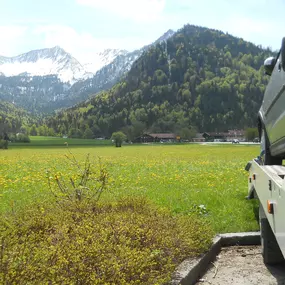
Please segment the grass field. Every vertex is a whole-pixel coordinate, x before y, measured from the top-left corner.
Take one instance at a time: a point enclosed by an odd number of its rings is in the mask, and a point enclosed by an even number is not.
[[[106,165],[112,180],[111,188],[103,195],[102,199],[111,200],[126,196],[146,196],[159,206],[168,208],[175,213],[182,213],[186,215],[192,212],[201,212],[201,216],[209,220],[215,232],[229,232],[257,230],[258,226],[253,209],[256,208],[256,203],[245,199],[247,192],[247,173],[243,170],[246,163],[258,154],[259,146],[225,145],[139,145],[125,146],[121,148],[88,146],[88,140],[80,140],[79,144],[86,145],[79,148],[77,140],[57,139],[46,141],[32,138],[33,147],[15,146],[11,145],[9,150],[0,152],[0,212],[8,211],[12,208],[27,206],[34,201],[48,201],[51,197],[47,184],[46,170],[71,177],[77,174],[68,164],[64,156],[69,151],[61,146],[67,141],[73,154],[82,161],[89,152],[96,162],[99,156]],[[54,147],[38,147],[47,144]]]

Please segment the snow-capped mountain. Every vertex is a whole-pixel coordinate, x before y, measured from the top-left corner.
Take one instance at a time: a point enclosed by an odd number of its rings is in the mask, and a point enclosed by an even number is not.
[[[74,84],[75,82],[85,80],[94,76],[99,72],[99,76],[103,72],[108,76],[107,81],[113,80],[119,76],[119,77],[130,69],[132,64],[142,53],[145,50],[153,44],[141,48],[142,49],[131,52],[125,50],[115,49],[107,49],[101,52],[97,53],[85,63],[82,64],[70,54],[60,47],[56,46],[52,48],[33,50],[23,54],[13,57],[8,57],[0,56],[0,76],[4,76],[8,77],[15,76],[42,76],[57,75],[60,80],[64,83]],[[153,43],[156,44],[166,40],[174,34],[174,31],[170,30]],[[109,65],[107,74],[103,69]]]
[[[13,57],[0,57],[0,73],[2,73],[7,77],[21,75],[32,76],[36,76],[57,75],[62,82],[73,82],[83,78],[88,78],[89,75],[85,70],[81,64],[73,57],[68,53],[58,46],[54,46],[56,47],[43,49],[35,50]]]
[[[29,76],[38,76],[57,75],[62,82],[68,82],[72,84],[79,80],[86,79],[93,76],[100,69],[114,60],[118,55],[124,55],[128,53],[126,50],[112,49],[107,49],[102,52],[95,54],[88,63],[82,64],[70,54],[58,46],[55,47],[31,51],[14,57],[6,57],[0,56],[0,74],[3,74],[7,77],[20,75]]]
[[[146,51],[154,45],[165,41],[176,32],[169,30],[153,43],[131,52],[125,50],[113,49],[107,49],[94,55],[88,62],[82,64],[68,53],[58,46],[48,49],[34,50],[24,54],[14,57],[6,57],[0,56],[0,100],[9,101],[23,107],[32,112],[50,112],[60,108],[69,107],[85,100],[91,96],[103,90],[110,88],[120,80],[131,68],[134,62]]]

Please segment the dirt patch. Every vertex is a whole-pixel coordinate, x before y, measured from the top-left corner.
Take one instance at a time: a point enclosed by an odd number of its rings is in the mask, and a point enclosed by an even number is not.
[[[210,266],[207,272],[200,280],[197,285],[205,284],[222,285],[280,285],[285,284],[285,263],[277,266],[268,266],[263,263],[260,246],[234,246],[223,248],[221,252]]]

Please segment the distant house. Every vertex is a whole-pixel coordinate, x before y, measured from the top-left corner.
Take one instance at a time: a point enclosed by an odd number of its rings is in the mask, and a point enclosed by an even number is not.
[[[197,133],[195,138],[193,138],[193,142],[205,142],[206,140],[204,136],[203,137],[203,133]]]
[[[243,130],[230,130],[227,132],[204,132],[203,135],[206,141],[227,141],[231,141],[234,139],[238,139],[241,141],[243,141],[245,137],[245,131]]]
[[[178,138],[176,134],[170,133],[152,133],[148,134],[144,134],[137,138],[132,142],[137,143],[144,143],[161,142],[174,142],[178,140]]]
[[[231,141],[235,139],[237,139],[241,141],[245,140],[245,131],[243,130],[229,130],[227,136],[227,141]]]
[[[203,133],[203,137],[204,137],[206,141],[211,141],[218,140],[225,141],[227,136],[227,133],[223,132],[205,132]]]

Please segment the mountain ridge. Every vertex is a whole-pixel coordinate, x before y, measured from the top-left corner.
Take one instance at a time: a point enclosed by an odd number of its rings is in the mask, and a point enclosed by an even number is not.
[[[62,82],[73,84],[80,80],[84,80],[95,75],[100,69],[114,60],[118,56],[127,54],[129,51],[117,49],[106,49],[95,54],[94,58],[90,58],[90,61],[86,63],[82,63],[58,45],[50,48],[36,49],[11,57],[0,56],[0,73],[7,77],[16,76],[23,74],[30,76],[40,76],[57,75]]]
[[[94,70],[94,64],[90,61],[89,66],[93,71],[97,70],[95,74],[89,73],[84,78],[80,78],[74,82],[63,82],[55,77],[56,76],[47,72],[42,75],[37,74],[33,76],[32,74],[24,70],[17,69],[17,75],[7,77],[1,68],[0,62],[0,99],[12,102],[33,112],[51,112],[57,109],[69,107],[89,98],[90,94],[94,94],[112,87],[116,83],[129,71],[133,63],[147,50],[153,45],[163,41],[173,35],[174,31],[168,30],[152,44],[145,46],[140,49],[130,52],[118,49],[107,49],[99,53],[99,57]],[[36,56],[31,53],[25,53],[15,57],[18,60],[26,57],[30,60],[34,61],[38,59],[37,54],[40,53],[47,57],[63,56],[63,62],[58,70],[59,71],[67,67],[69,61],[65,57],[71,58],[73,57],[58,46],[48,49],[42,49],[36,50]],[[79,68],[89,69],[80,63],[74,58]],[[72,77],[72,72],[67,75]]]
[[[72,83],[82,79],[86,79],[94,74],[86,71],[81,63],[69,53],[59,46],[55,46],[51,48],[47,48],[32,50],[13,57],[8,57],[0,56],[0,72],[6,76],[6,77],[17,76],[22,74],[26,74],[28,76],[38,76],[57,75],[63,83],[67,82]]]
[[[57,45],[50,48],[35,49],[15,56],[9,57],[0,55],[0,74],[4,74],[4,76],[9,77],[24,74],[28,76],[38,76],[57,75],[63,83],[68,82],[72,84],[80,80],[84,80],[95,75],[101,69],[114,61],[119,56],[125,56],[132,55],[137,53],[139,55],[135,59],[141,54],[139,51],[144,50],[153,45],[167,39],[176,32],[170,29],[166,32],[153,43],[145,46],[140,49],[134,51],[130,51],[119,49],[112,49],[108,48],[94,54],[94,58],[90,58],[89,62],[81,62],[63,49],[63,48]],[[41,61],[38,65],[33,67],[30,63],[36,63]],[[48,59],[52,61],[44,63],[43,61]],[[71,69],[71,73],[67,71]],[[14,67],[10,66],[14,64]]]
[[[59,46],[54,46],[56,47],[33,50],[13,57],[5,57],[1,56],[0,61],[0,72],[4,74],[7,77],[16,76],[22,74],[26,74],[30,76],[37,76],[56,75],[64,82],[72,82],[85,77],[86,79],[88,75],[79,61],[72,56]]]
[[[166,41],[153,46],[134,62],[130,70],[123,79],[109,90],[92,97],[86,101],[59,113],[47,121],[47,125],[52,128],[57,134],[67,133],[71,136],[78,137],[88,129],[92,130],[93,136],[101,136],[110,137],[113,132],[121,130],[127,134],[130,140],[140,135],[143,131],[158,132],[174,132],[179,134],[183,137],[187,136],[192,128],[202,131],[224,131],[255,126],[256,115],[261,104],[268,78],[264,73],[263,63],[265,58],[272,55],[272,50],[264,49],[242,39],[217,30],[191,25],[186,25]]]

